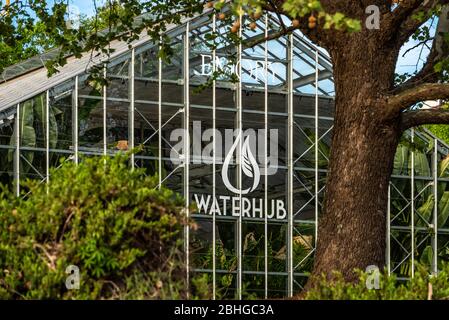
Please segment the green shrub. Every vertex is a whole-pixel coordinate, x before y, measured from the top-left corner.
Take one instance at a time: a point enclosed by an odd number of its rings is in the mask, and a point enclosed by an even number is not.
[[[449,299],[449,264],[444,263],[441,271],[435,276],[430,276],[428,268],[418,265],[415,275],[413,279],[400,281],[393,275],[389,276],[384,272],[379,272],[379,289],[368,289],[367,282],[372,284],[372,278],[373,274],[359,272],[360,277],[358,283],[346,283],[340,273],[335,273],[333,281],[328,281],[325,276],[319,277],[314,288],[305,293],[304,298],[310,300],[425,300],[430,299],[437,300],[442,299],[446,300]]]
[[[158,178],[146,176],[141,169],[130,170],[128,156],[122,154],[112,158],[85,158],[78,166],[68,161],[58,169],[51,172],[51,178],[48,184],[35,181],[26,181],[21,199],[3,187],[0,197],[0,299],[117,299],[186,298],[185,269],[182,262],[182,230],[186,222],[182,215],[183,199],[166,188],[157,189]],[[80,289],[68,290],[65,283],[68,276],[65,269],[71,265],[78,266],[80,275]]]
[[[428,125],[425,127],[429,130],[437,137],[447,144],[449,144],[449,126],[447,125]]]

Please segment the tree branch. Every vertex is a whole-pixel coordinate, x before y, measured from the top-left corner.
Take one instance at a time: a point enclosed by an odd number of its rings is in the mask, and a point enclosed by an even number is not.
[[[401,115],[401,129],[404,130],[417,126],[428,124],[449,124],[449,111],[441,108],[435,109],[423,109],[411,111],[403,112]]]
[[[288,34],[292,32],[298,28],[291,26],[276,32],[270,31],[266,37],[263,34],[252,41],[247,43],[244,43],[245,47],[253,47],[263,42],[273,40]]]
[[[435,70],[435,65],[449,56],[449,47],[445,39],[445,37],[449,30],[449,6],[447,5],[443,7],[438,19],[438,23],[436,33],[433,42],[431,50],[422,69],[411,78],[396,88],[393,92],[399,92],[417,85],[417,84],[425,82],[438,82],[438,74]]]
[[[398,28],[386,30],[395,34],[396,37],[400,43],[405,43],[423,23],[425,23],[427,19],[422,20],[417,18],[418,14],[423,13],[427,15],[439,5],[445,5],[449,3],[449,0],[418,0],[419,4],[417,7],[415,2],[415,8],[412,10],[407,12],[405,19],[403,19],[401,24],[396,26]],[[397,32],[392,31],[397,29]],[[391,13],[393,13],[397,10],[395,10]],[[417,2],[412,0],[410,1]]]
[[[282,5],[284,2],[284,0],[271,0],[261,6],[265,11],[275,13],[279,18],[281,14],[290,18],[291,20],[296,19],[300,22],[298,27],[290,26],[286,27],[280,17],[281,30],[275,33],[270,34],[267,38],[263,37],[253,42],[248,46],[253,46],[261,43],[267,41],[275,39],[290,33],[295,30],[299,30],[311,40],[316,44],[325,47],[324,43],[322,41],[325,36],[327,32],[319,23],[314,30],[307,27],[308,23],[308,17],[294,17],[290,16],[288,12],[286,12],[282,9]]]
[[[423,1],[421,0],[404,0],[393,10],[384,15],[384,21],[382,30],[386,30],[386,32],[390,32],[390,30],[396,30],[410,15],[415,10],[420,6]]]
[[[277,2],[273,2],[273,0],[266,0],[268,1],[270,5],[268,6],[272,7],[276,15],[283,30],[286,31],[287,28],[286,27],[282,18],[281,13],[280,15],[280,10],[278,6]]]
[[[428,39],[426,39],[424,40],[419,42],[415,45],[409,48],[403,53],[402,57],[404,57],[409,53],[417,48],[421,46],[425,46],[429,49],[431,49],[432,48],[427,45],[427,42],[432,41],[435,39],[432,37]]]
[[[413,88],[407,89],[395,95],[390,97],[387,104],[388,114],[392,115],[405,109],[419,102],[430,100],[449,99],[449,84],[439,83],[424,83]]]

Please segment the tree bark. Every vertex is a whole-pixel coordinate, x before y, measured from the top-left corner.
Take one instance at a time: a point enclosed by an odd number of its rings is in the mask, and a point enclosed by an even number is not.
[[[333,62],[336,91],[336,101],[330,163],[326,186],[324,208],[319,221],[318,237],[313,276],[326,275],[330,278],[334,270],[341,272],[347,281],[356,281],[355,269],[364,269],[371,264],[383,269],[385,260],[386,223],[388,196],[388,186],[393,167],[395,153],[401,133],[399,112],[392,116],[385,106],[387,98],[382,96],[382,92],[387,92],[393,84],[392,78],[399,49],[378,47],[376,40],[367,38],[366,34],[352,35],[350,39],[341,38],[330,50]],[[314,285],[316,278],[312,277],[308,284],[308,288]]]

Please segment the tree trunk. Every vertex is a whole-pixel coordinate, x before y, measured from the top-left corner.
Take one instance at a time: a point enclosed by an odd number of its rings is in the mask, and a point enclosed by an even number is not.
[[[382,110],[385,100],[380,93],[387,91],[392,84],[397,52],[377,48],[374,41],[370,41],[362,34],[349,40],[343,41],[330,50],[333,62],[336,91],[336,100],[329,172],[326,185],[324,209],[319,221],[318,237],[313,276],[324,274],[331,276],[333,271],[340,271],[346,280],[352,281],[356,280],[355,268],[365,270],[368,265],[375,265],[382,269],[385,261],[386,220],[388,197],[388,186],[393,167],[394,157],[401,132],[399,128],[399,116],[393,119]],[[308,284],[309,289],[314,283],[314,276]]]

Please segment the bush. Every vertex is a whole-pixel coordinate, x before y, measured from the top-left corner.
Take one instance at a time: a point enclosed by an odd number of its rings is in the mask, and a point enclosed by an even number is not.
[[[442,299],[446,300],[449,299],[449,264],[443,262],[443,267],[437,276],[430,276],[428,268],[418,265],[414,278],[409,280],[400,281],[393,275],[389,276],[384,272],[379,272],[379,289],[368,289],[367,282],[372,284],[373,274],[364,273],[359,271],[359,282],[355,283],[346,283],[340,273],[335,273],[333,281],[328,281],[325,276],[319,277],[314,288],[305,293],[304,298],[310,300],[425,300],[429,299],[438,300]]]
[[[449,126],[447,125],[428,125],[425,127],[429,130],[437,137],[447,144],[449,144]]]
[[[18,198],[3,186],[0,197],[0,299],[115,299],[186,298],[185,269],[183,263],[181,233],[186,222],[182,215],[183,199],[166,188],[157,189],[157,177],[147,177],[141,169],[129,170],[128,157],[122,154],[112,158],[85,158],[78,166],[68,161],[58,169],[51,172],[51,178],[48,184],[31,181],[26,181],[22,198]],[[73,265],[79,268],[80,280],[79,290],[68,290],[66,286],[67,275],[66,268]]]

